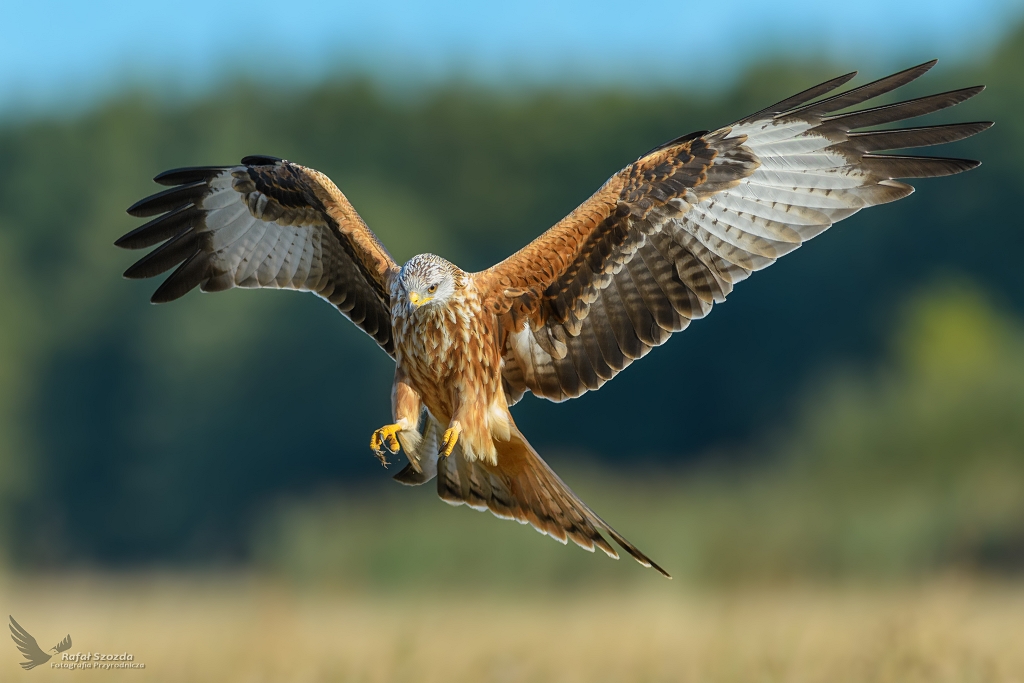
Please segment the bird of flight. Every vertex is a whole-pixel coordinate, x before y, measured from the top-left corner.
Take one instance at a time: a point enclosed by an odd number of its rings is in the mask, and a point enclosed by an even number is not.
[[[58,654],[67,651],[72,645],[72,640],[69,634],[50,650],[53,654],[45,653],[38,645],[36,639],[23,628],[13,617],[9,615],[10,622],[9,627],[16,646],[27,661],[19,663],[26,670],[30,670],[50,660],[54,654]]]
[[[380,345],[397,363],[392,392],[393,421],[372,433],[370,446],[382,462],[402,448],[410,462],[394,479],[415,486],[436,478],[440,498],[528,524],[558,540],[619,557],[602,532],[642,564],[670,576],[596,514],[545,463],[517,427],[508,409],[527,392],[559,402],[595,389],[725,299],[734,285],[860,209],[906,197],[914,190],[899,179],[952,175],[977,167],[976,161],[883,152],[957,141],[989,128],[990,122],[881,129],[875,128],[945,109],[975,96],[983,86],[848,111],[921,77],[935,61],[826,97],[857,75],[853,72],[822,83],[718,130],[693,133],[662,144],[619,171],[578,208],[517,253],[484,271],[469,273],[437,255],[421,254],[399,266],[335,185],[320,172],[273,157],[249,156],[236,166],[180,168],[159,174],[154,181],[172,188],[141,200],[127,210],[133,217],[158,217],[118,239],[115,245],[136,250],[164,243],[125,271],[126,278],[149,278],[178,266],[151,297],[155,304],[177,299],[197,286],[206,293],[234,288],[282,288],[313,292],[331,303]]]

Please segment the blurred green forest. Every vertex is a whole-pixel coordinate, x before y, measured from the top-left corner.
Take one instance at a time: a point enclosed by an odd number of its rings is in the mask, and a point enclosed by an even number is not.
[[[369,339],[317,298],[281,292],[236,291],[150,307],[152,283],[124,282],[119,275],[134,259],[111,242],[137,224],[123,209],[158,188],[148,179],[175,166],[231,163],[250,153],[273,154],[322,170],[334,179],[400,262],[421,251],[436,251],[469,270],[484,268],[522,246],[589,196],[607,177],[648,149],[688,131],[716,128],[844,70],[842,66],[768,62],[722,92],[547,88],[506,91],[457,82],[407,95],[358,78],[301,89],[236,82],[198,99],[171,103],[150,92],[129,92],[79,114],[0,122],[0,511],[3,550],[14,567],[257,564],[297,576],[341,575],[367,581],[446,574],[467,563],[504,574],[553,580],[607,569],[603,560],[544,540],[531,531],[435,501],[431,487],[399,489],[365,446],[371,431],[388,420],[391,362]],[[1024,116],[1024,30],[1018,30],[983,65],[940,66],[900,98],[985,83],[982,96],[928,121],[995,120],[993,131],[934,153],[983,159],[983,167],[959,177],[920,181],[912,198],[857,214],[737,288],[727,303],[599,391],[563,405],[527,398],[514,411],[521,428],[596,510],[665,566],[690,577],[907,574],[956,566],[1019,571],[1024,564],[1024,274],[1014,254],[1024,253],[1024,230],[1016,207],[1024,198]]]

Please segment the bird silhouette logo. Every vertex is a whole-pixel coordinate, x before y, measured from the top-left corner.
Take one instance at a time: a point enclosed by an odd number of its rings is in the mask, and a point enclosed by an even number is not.
[[[66,651],[72,646],[72,640],[70,634],[49,650],[54,654],[49,654],[40,648],[35,638],[24,629],[13,617],[9,615],[12,637],[18,649],[23,655],[27,661],[19,663],[26,670],[30,670],[37,666],[45,663],[51,659],[53,655]]]

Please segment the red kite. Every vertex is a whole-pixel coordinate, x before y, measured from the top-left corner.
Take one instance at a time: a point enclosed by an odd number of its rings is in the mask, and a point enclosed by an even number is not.
[[[238,166],[182,168],[159,174],[154,181],[174,187],[136,203],[127,212],[136,217],[159,216],[118,240],[116,245],[134,250],[164,243],[125,271],[128,278],[149,278],[178,266],[152,296],[153,303],[172,301],[198,286],[203,291],[268,287],[310,291],[330,302],[394,358],[393,422],[373,432],[370,446],[382,461],[403,447],[410,462],[395,478],[404,484],[422,484],[436,477],[440,498],[526,523],[555,538],[618,557],[602,531],[642,564],[669,575],[585,505],[538,455],[515,425],[509,410],[527,391],[558,402],[599,388],[635,360],[725,300],[734,285],[860,209],[906,197],[914,189],[898,179],[951,175],[977,167],[976,161],[884,153],[964,139],[990,127],[990,121],[880,130],[874,127],[931,113],[967,100],[984,88],[973,87],[876,107],[845,111],[913,81],[934,66],[934,61],[826,98],[856,73],[832,79],[720,129],[686,135],[659,146],[611,177],[591,198],[523,249],[488,270],[469,274],[439,256],[424,253],[399,266],[339,190],[320,172],[272,157],[246,156]]]

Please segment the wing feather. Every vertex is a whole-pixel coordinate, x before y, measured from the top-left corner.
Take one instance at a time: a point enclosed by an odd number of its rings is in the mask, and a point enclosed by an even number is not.
[[[726,299],[733,286],[860,209],[908,196],[914,189],[897,179],[935,177],[963,172],[979,165],[972,160],[883,153],[958,141],[984,131],[991,123],[981,122],[863,131],[855,129],[896,122],[945,109],[976,95],[983,87],[967,88],[882,106],[844,112],[917,79],[936,64],[930,61],[862,86],[832,94],[856,74],[848,74],[815,86],[722,129],[686,135],[659,146],[618,173],[567,217],[510,258],[474,276],[491,309],[497,311],[503,335],[505,383],[514,402],[526,391],[558,401],[595,389],[629,364]]]
[[[274,157],[250,156],[234,167],[194,167],[170,170],[155,177],[155,182],[172,187],[135,203],[127,212],[136,217],[158,216],[115,241],[116,246],[134,250],[160,245],[125,271],[126,278],[150,278],[177,267],[152,296],[153,303],[171,302],[197,287],[204,291],[221,291],[232,288],[279,288],[313,292],[331,303],[377,341],[389,353],[393,353],[389,296],[390,280],[399,267],[334,184],[321,173]]]

